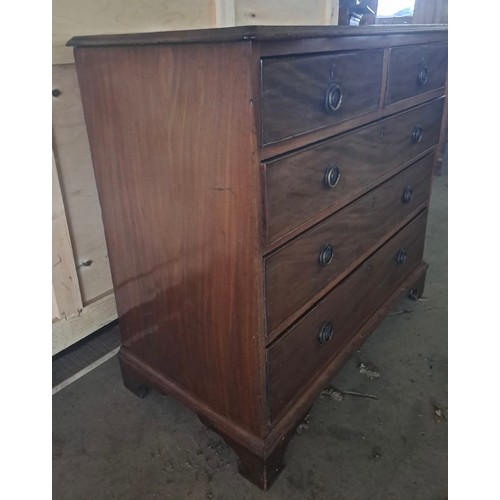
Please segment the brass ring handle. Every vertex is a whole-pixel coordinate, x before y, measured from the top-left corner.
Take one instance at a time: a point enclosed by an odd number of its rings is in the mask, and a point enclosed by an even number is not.
[[[333,327],[331,323],[329,322],[325,322],[320,329],[320,330],[318,334],[318,340],[320,344],[324,344],[328,342],[332,337],[333,333]]]
[[[324,176],[324,183],[326,187],[330,189],[336,186],[338,183],[340,179],[340,171],[337,165],[330,165],[326,170]]]
[[[427,66],[423,66],[418,72],[417,77],[417,82],[419,86],[422,86],[426,84],[428,80],[429,73],[428,68]]]
[[[342,90],[340,86],[336,84],[332,84],[327,91],[326,98],[326,103],[325,103],[327,110],[334,112],[340,108],[342,101],[343,95]]]
[[[409,185],[407,186],[406,186],[403,192],[403,195],[402,200],[405,204],[410,202],[412,198],[413,192],[413,190],[411,186]]]
[[[417,124],[414,128],[411,135],[412,141],[414,144],[419,143],[421,142],[423,135],[423,127],[421,124]]]
[[[325,266],[331,263],[333,259],[334,254],[334,250],[332,245],[329,243],[323,246],[320,252],[318,260],[319,260],[320,265]]]
[[[396,260],[398,264],[403,264],[406,262],[407,258],[407,254],[405,249],[400,249],[397,254],[396,256]]]

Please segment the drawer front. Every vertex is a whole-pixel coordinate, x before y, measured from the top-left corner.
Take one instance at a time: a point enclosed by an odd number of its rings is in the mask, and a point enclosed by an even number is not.
[[[268,243],[273,242],[317,214],[343,204],[368,185],[438,143],[443,105],[443,99],[439,99],[355,131],[286,157],[266,164],[266,196]],[[423,126],[421,140],[417,143],[413,137],[413,130],[419,125]]]
[[[428,155],[400,173],[331,216],[280,250],[265,258],[267,315],[267,328],[269,333],[326,287],[333,285],[333,281],[342,277],[349,269],[381,244],[391,230],[428,200],[430,189],[430,178],[434,155]]]
[[[371,50],[367,51],[338,53],[334,55],[305,56],[262,59],[262,141],[263,145],[275,142],[314,130],[378,109],[380,96],[383,62],[383,50]]]
[[[314,309],[303,317],[284,335],[268,349],[268,364],[271,419],[274,420],[280,412],[308,383],[340,350],[342,346],[363,324],[421,261],[423,254],[427,210],[398,233],[327,295]],[[401,249],[405,252],[406,260],[398,259]]]
[[[387,105],[437,88],[444,87],[446,81],[447,67],[447,43],[442,43],[391,48],[390,55],[386,100]]]

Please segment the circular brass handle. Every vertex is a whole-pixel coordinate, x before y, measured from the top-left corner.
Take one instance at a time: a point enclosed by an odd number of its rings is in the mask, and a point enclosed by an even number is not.
[[[336,84],[332,84],[327,91],[326,98],[326,106],[327,110],[332,111],[336,111],[340,108],[342,101],[343,94],[340,86]]]
[[[333,327],[331,323],[329,322],[325,322],[320,329],[320,330],[318,334],[318,340],[320,344],[324,344],[328,342],[332,337],[333,333]]]
[[[331,165],[326,169],[324,177],[324,183],[326,187],[330,189],[336,186],[338,183],[340,179],[340,171],[337,165]]]
[[[428,68],[427,66],[423,66],[418,72],[417,77],[417,82],[419,86],[425,85],[427,83],[429,74]]]
[[[398,264],[403,264],[406,262],[407,258],[407,254],[405,249],[400,249],[397,254],[396,256],[396,260]]]
[[[410,202],[412,198],[413,192],[412,187],[408,185],[409,186],[406,186],[403,192],[403,195],[402,200],[405,204]]]
[[[332,245],[328,243],[324,245],[320,252],[319,257],[319,263],[323,266],[325,266],[331,263],[333,259],[334,254],[334,250]]]
[[[420,124],[416,124],[412,132],[412,142],[416,144],[417,143],[421,142],[423,135],[423,126]]]

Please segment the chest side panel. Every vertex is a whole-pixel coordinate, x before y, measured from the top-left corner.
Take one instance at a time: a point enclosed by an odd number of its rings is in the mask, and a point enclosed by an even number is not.
[[[102,210],[125,352],[135,357],[223,416],[230,418],[248,430],[258,432],[262,420],[264,367],[262,357],[262,280],[260,252],[259,175],[253,121],[250,54],[250,43],[86,48],[76,49],[76,56],[88,130]]]

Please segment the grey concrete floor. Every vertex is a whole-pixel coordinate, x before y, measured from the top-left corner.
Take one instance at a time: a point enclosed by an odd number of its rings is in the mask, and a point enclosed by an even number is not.
[[[337,389],[375,395],[378,399],[343,395],[342,399],[325,396],[318,399],[302,432],[292,439],[285,456],[286,465],[281,475],[266,494],[238,475],[236,456],[216,434],[206,429],[193,414],[172,398],[152,392],[142,401],[123,388],[117,358],[112,359],[53,396],[53,499],[60,499],[228,499],[375,499],[447,499],[447,279],[447,175],[434,179],[425,252],[425,259],[430,264],[424,296],[417,303],[404,298],[355,355],[330,382]],[[379,375],[371,378],[358,370],[362,362]]]

